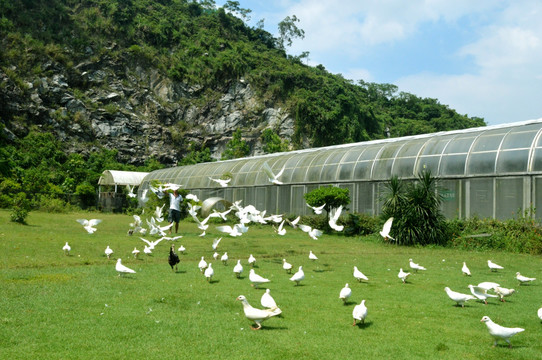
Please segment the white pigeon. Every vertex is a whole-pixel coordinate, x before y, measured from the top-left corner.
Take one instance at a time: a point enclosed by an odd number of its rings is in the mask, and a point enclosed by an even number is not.
[[[418,264],[413,262],[412,259],[409,259],[409,265],[411,269],[415,270],[416,273],[419,270],[426,270],[426,268]]]
[[[146,245],[144,245],[144,250],[143,250],[145,254],[149,255],[152,254],[152,249]]]
[[[137,259],[137,258],[140,252],[135,246],[134,249],[132,252],[132,254],[135,256],[133,257]]]
[[[329,226],[333,229],[340,232],[344,229],[344,225],[338,225],[337,222],[340,216],[342,209],[342,205],[338,207],[339,208],[335,208],[330,211],[329,222]]]
[[[353,322],[353,326],[357,325],[356,324],[356,321],[360,321],[363,324],[367,315],[367,308],[365,304],[365,300],[362,300],[362,302],[354,307],[352,314],[354,320]]]
[[[301,224],[298,225],[300,229],[308,234],[313,240],[317,240],[319,236],[320,236],[324,233],[320,230],[315,228],[313,228],[307,225]]]
[[[542,321],[542,307],[539,309],[538,310],[537,314],[540,320]]]
[[[205,269],[206,269],[208,265],[206,261],[204,260],[204,256],[202,256],[201,259],[198,264],[198,267],[202,273]]]
[[[310,250],[309,255],[310,256],[308,256],[311,261],[315,261],[319,259],[318,258],[312,251],[313,250]]]
[[[487,261],[488,266],[491,271],[497,271],[499,269],[503,269],[505,268],[501,266],[495,263],[494,263],[490,260]]]
[[[259,285],[262,284],[270,282],[270,280],[259,275],[255,273],[254,269],[250,269],[249,278],[252,284],[251,284],[254,288],[258,288]]]
[[[352,292],[353,291],[349,288],[349,284],[347,282],[343,288],[342,288],[340,292],[339,297],[343,302],[346,306],[346,303],[347,299],[351,296]]]
[[[382,237],[386,240],[390,239],[395,241],[395,239],[389,235],[394,218],[392,217],[390,217],[384,224],[382,230],[379,232]]]
[[[401,282],[405,283],[407,278],[410,274],[411,273],[404,272],[402,268],[400,268],[400,270],[398,274],[398,277],[403,281]]]
[[[118,273],[119,277],[122,273],[122,275],[126,273],[136,273],[135,271],[125,266],[121,263],[121,258],[118,258],[117,261],[115,268]]]
[[[354,266],[353,275],[360,283],[363,280],[368,281],[369,279],[356,267],[358,266]]]
[[[208,282],[210,282],[213,275],[214,275],[214,271],[210,262],[204,272],[204,276],[205,276]]]
[[[500,284],[493,282],[481,282],[483,283],[479,283],[477,286],[485,290],[486,291],[490,290],[494,290],[496,287],[500,286]]]
[[[494,348],[497,344],[497,339],[501,339],[508,343],[511,348],[510,338],[515,335],[523,331],[523,328],[510,328],[504,327],[493,322],[488,316],[484,316],[481,320],[481,322],[484,322],[488,328],[489,334],[495,338],[494,345]]]
[[[163,210],[165,206],[165,204],[161,207],[157,206],[154,213],[155,214],[155,218],[157,222],[163,222],[164,220],[163,214]]]
[[[104,252],[108,259],[110,259],[111,254],[113,254],[113,250],[108,246],[110,245],[108,245],[105,250]]]
[[[221,232],[227,233],[229,235],[233,237],[241,236],[243,233],[239,224],[235,224],[233,227],[226,225],[216,227],[217,230]]]
[[[102,220],[100,219],[89,219],[91,220],[83,219],[77,219],[76,221],[83,225],[84,229],[90,234],[94,233],[97,229],[93,226],[95,226],[102,222]]]
[[[520,272],[517,272],[516,274],[516,278],[519,282],[521,284],[531,282],[537,279],[535,278],[531,278],[521,275]]]
[[[154,250],[155,246],[159,244],[163,239],[163,237],[154,241],[150,241],[145,239],[141,237],[139,238],[146,243],[151,250]]]
[[[220,212],[215,209],[213,209],[213,211],[209,216],[213,218],[218,217],[219,217],[226,222],[227,218],[226,216],[230,213],[232,209],[231,208],[225,211],[221,212]]]
[[[287,220],[289,221],[288,222],[294,229],[297,228],[297,225],[300,219],[300,216],[299,216],[292,221]]]
[[[266,289],[266,291],[262,296],[260,301],[262,306],[266,308],[273,309],[278,308],[278,307],[274,299],[270,294],[270,289]]]
[[[197,223],[197,226],[199,230],[205,231],[207,230],[209,226],[207,223],[211,216],[210,215],[205,218],[206,219],[200,220],[196,217],[198,216],[193,216],[194,221]]]
[[[276,229],[277,234],[282,236],[286,234],[286,229],[284,229],[284,224],[285,220],[283,220],[280,224],[277,230]]]
[[[495,293],[498,295],[501,301],[501,302],[505,302],[504,297],[507,297],[512,295],[515,291],[514,289],[510,289],[497,286],[497,287],[494,288]]]
[[[226,252],[221,256],[221,260],[224,265],[227,265],[228,257],[227,252]]]
[[[299,268],[297,272],[288,280],[293,281],[294,281],[298,286],[300,281],[304,280],[305,276],[301,265]]]
[[[487,298],[497,298],[497,295],[489,294],[488,294],[486,289],[483,288],[478,286],[468,285],[469,288],[472,294],[477,298],[481,300],[487,305]]]
[[[216,238],[213,240],[212,249],[215,250],[217,249],[219,244],[222,239],[221,236],[220,238]]]
[[[464,307],[464,303],[469,300],[475,300],[476,298],[475,296],[467,294],[465,294],[453,291],[448,287],[445,287],[445,290],[450,299],[456,302],[457,304],[462,306],[460,307]]]
[[[269,181],[274,184],[279,185],[283,184],[282,182],[277,179],[281,176],[285,169],[285,165],[284,164],[280,171],[276,174],[275,175],[267,162],[264,162],[263,167],[264,172],[267,174],[268,178]]]
[[[247,319],[254,321],[257,327],[250,327],[254,330],[258,330],[262,327],[261,322],[274,316],[281,314],[282,311],[278,308],[272,309],[258,309],[251,306],[243,295],[239,295],[236,300],[238,300],[242,302],[245,315]]]
[[[285,258],[284,260],[283,258],[283,269],[286,270],[287,273],[291,273],[292,265],[293,264],[288,263]]]
[[[213,259],[217,260],[219,257],[220,256],[218,252],[214,252],[213,257]]]
[[[194,194],[190,193],[188,194],[187,194],[185,198],[188,200],[193,200],[195,202],[199,202],[199,198]]]
[[[467,268],[466,262],[463,262],[462,272],[464,275],[471,276],[471,273],[468,267]]]
[[[66,242],[62,249],[63,249],[63,250],[65,253],[65,255],[69,255],[69,254],[71,250],[71,248],[69,244],[67,243],[69,242]]]
[[[231,177],[230,179],[216,179],[209,177],[210,180],[217,183],[222,187],[227,187],[229,182],[231,181]]]
[[[127,187],[128,193],[128,197],[135,198],[137,196],[134,192],[134,190],[135,186],[126,185]]]
[[[256,261],[255,257],[251,254],[250,255],[248,259],[248,261],[249,265],[253,267]]]
[[[243,266],[241,264],[241,260],[238,260],[236,265],[234,266],[233,271],[236,275],[237,278],[240,278],[240,276],[243,271]]]
[[[161,240],[172,241],[174,241],[183,237],[182,235],[178,235],[176,236],[170,237],[166,236],[162,236]]]
[[[183,253],[187,250],[186,249],[183,245],[180,245],[179,249],[178,247],[178,252],[182,254],[185,254]]]
[[[308,204],[306,204],[307,206],[313,210],[315,214],[319,215],[320,213],[321,215],[326,204],[324,203],[323,205],[319,206],[312,206]]]

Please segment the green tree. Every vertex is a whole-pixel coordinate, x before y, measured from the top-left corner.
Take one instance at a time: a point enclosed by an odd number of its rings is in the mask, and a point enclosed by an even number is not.
[[[241,130],[237,129],[233,134],[232,139],[226,144],[226,148],[222,155],[221,160],[225,160],[244,157],[249,155],[250,149],[247,143],[242,138]]]
[[[295,16],[297,15],[292,15],[292,17],[288,16],[284,19],[278,24],[279,36],[278,43],[280,48],[284,50],[286,46],[291,46],[294,38],[298,38],[303,39],[305,35],[305,31],[297,27],[296,22],[301,21]]]
[[[341,188],[329,185],[331,186],[325,187],[321,187],[304,194],[304,197],[307,204],[313,207],[316,207],[324,205],[324,209],[326,210],[326,216],[329,221],[329,213],[331,209],[341,206],[346,207],[350,202],[349,192],[348,188]]]
[[[263,145],[263,151],[266,153],[270,153],[283,152],[288,151],[289,147],[288,141],[281,139],[279,135],[273,130],[268,128],[263,131],[261,136]]]

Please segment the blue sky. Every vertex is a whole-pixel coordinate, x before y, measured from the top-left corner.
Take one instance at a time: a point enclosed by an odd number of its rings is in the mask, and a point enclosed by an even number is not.
[[[308,65],[322,64],[330,73],[339,73],[348,79],[398,85],[399,89],[419,96],[433,98],[462,114],[481,117],[490,125],[542,118],[542,1],[530,0],[339,0],[238,0],[242,8],[252,9],[249,25],[254,27],[258,20],[264,19],[265,29],[277,37],[277,24],[287,16],[295,15],[301,20],[296,25],[305,31],[305,38],[296,40],[287,50],[290,55],[299,55],[304,51],[310,52]],[[226,1],[216,0],[217,5],[222,6]]]

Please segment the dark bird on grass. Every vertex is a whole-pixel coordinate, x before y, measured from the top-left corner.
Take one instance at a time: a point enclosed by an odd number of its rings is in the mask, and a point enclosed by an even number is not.
[[[173,271],[177,271],[178,267],[177,265],[180,261],[179,257],[175,252],[175,246],[173,245],[171,245],[170,251],[168,259],[169,265],[171,266],[172,270]]]

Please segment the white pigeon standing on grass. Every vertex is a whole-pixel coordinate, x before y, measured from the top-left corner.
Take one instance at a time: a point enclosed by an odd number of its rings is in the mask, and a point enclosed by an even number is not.
[[[211,282],[212,276],[214,275],[214,271],[210,262],[204,272],[204,276],[205,276],[208,282]]]
[[[208,265],[204,258],[204,256],[202,256],[201,259],[198,264],[198,268],[200,269],[200,272],[204,272],[204,271],[207,267]]]
[[[525,330],[522,328],[510,328],[504,327],[493,322],[488,316],[484,316],[480,321],[485,323],[488,329],[490,335],[494,337],[495,341],[494,342],[494,348],[497,344],[497,339],[501,339],[508,343],[509,347],[512,347],[509,339],[513,336]]]
[[[368,313],[367,308],[365,304],[365,300],[362,300],[362,302],[354,307],[352,315],[354,320],[353,322],[353,326],[357,325],[356,324],[356,321],[360,321],[362,325],[363,324]]]
[[[409,265],[411,269],[415,270],[416,273],[419,270],[426,270],[426,268],[416,263],[414,263],[412,259],[409,259]]]
[[[178,252],[182,254],[185,254],[183,253],[187,250],[186,249],[183,245],[180,245],[179,249],[178,247]]]
[[[404,272],[402,268],[400,268],[400,272],[399,270],[398,277],[403,281],[401,282],[406,283],[406,281],[407,277],[411,274],[410,273]]]
[[[221,260],[224,265],[227,265],[228,257],[228,255],[226,251],[221,257]]]
[[[524,283],[528,283],[533,281],[537,279],[535,278],[531,278],[521,275],[520,272],[517,272],[516,275],[516,279],[519,281],[520,285]]]
[[[299,285],[300,281],[304,280],[305,277],[304,272],[301,265],[299,268],[297,272],[288,280],[293,281],[296,283],[296,286]]]
[[[340,232],[344,229],[344,225],[338,225],[337,222],[340,216],[342,209],[342,205],[337,208],[330,211],[329,222],[329,226],[333,229]]]
[[[283,259],[283,268],[287,273],[291,273],[291,270],[293,266],[291,266],[293,265],[289,263],[285,260],[287,259]]]
[[[379,232],[380,234],[384,239],[384,240],[388,240],[389,239],[395,241],[395,239],[389,235],[394,218],[392,217],[390,217],[384,224],[382,230]]]
[[[218,252],[214,252],[213,257],[213,259],[217,260],[219,257],[220,256]]]
[[[261,284],[270,282],[270,280],[259,275],[255,273],[254,269],[250,269],[249,276],[249,280],[250,280],[252,284],[250,285],[254,287],[255,288],[259,288],[257,287]]]
[[[108,244],[104,252],[108,259],[110,259],[111,254],[113,254],[113,251],[109,246]]]
[[[238,300],[242,302],[245,315],[248,319],[253,321],[258,327],[250,327],[254,330],[258,330],[262,328],[261,322],[271,317],[279,315],[282,311],[278,308],[272,309],[261,309],[253,308],[247,301],[245,296],[239,295],[236,300]]]
[[[123,275],[127,273],[136,273],[135,271],[125,266],[121,263],[121,258],[118,258],[117,261],[115,268],[118,273],[119,276]]]
[[[243,271],[243,266],[241,264],[241,260],[238,260],[236,265],[234,266],[233,271],[236,275],[237,278],[240,278],[240,276]]]
[[[133,255],[136,260],[138,256],[140,252],[140,251],[135,247],[133,251],[132,252]]]
[[[262,295],[261,300],[261,305],[266,308],[270,309],[274,309],[278,308],[278,307],[274,299],[271,295],[270,293],[270,289],[266,289],[266,292]]]
[[[472,294],[477,298],[481,300],[487,305],[487,298],[497,298],[497,295],[489,294],[488,294],[486,289],[483,288],[478,286],[468,285],[469,288]]]
[[[464,303],[469,300],[475,300],[476,298],[475,296],[467,294],[465,294],[453,291],[448,287],[445,287],[445,290],[450,299],[456,302],[457,304],[462,306],[460,307],[464,307]]]
[[[490,270],[491,271],[496,271],[500,269],[504,269],[505,268],[497,264],[492,262],[491,260],[488,260],[487,263]]]
[[[248,259],[248,262],[251,267],[254,267],[254,265],[256,261],[255,257],[251,254],[250,255]]]
[[[62,249],[63,249],[64,252],[66,256],[68,256],[71,250],[71,248],[67,241]]]
[[[346,306],[346,303],[348,299],[351,295],[352,294],[352,290],[349,288],[349,284],[347,282],[340,292],[339,297],[343,302]]]
[[[363,280],[368,281],[369,279],[356,267],[358,266],[354,266],[353,275],[358,281],[359,282],[361,282]]]
[[[540,320],[542,321],[542,307],[539,309],[538,310],[537,314]]]
[[[309,258],[311,261],[315,261],[319,259],[318,258],[310,249]]]
[[[500,297],[500,300],[501,302],[505,302],[504,297],[507,297],[512,295],[515,291],[514,289],[510,289],[497,286],[497,287],[494,288],[495,293]]]
[[[471,276],[471,273],[469,268],[467,267],[466,262],[463,262],[462,272],[464,275]]]

